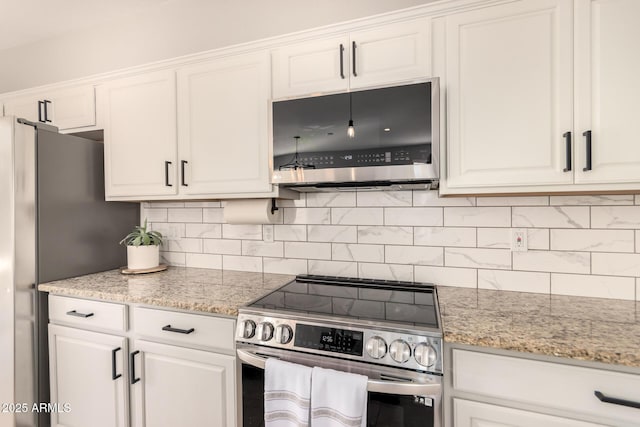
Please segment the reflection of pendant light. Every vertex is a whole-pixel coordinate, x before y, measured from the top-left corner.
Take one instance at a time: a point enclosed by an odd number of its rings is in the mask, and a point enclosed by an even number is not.
[[[348,137],[352,139],[355,138],[355,131],[353,119],[352,114],[352,95],[353,94],[349,93],[349,105],[350,113],[348,125],[348,129],[347,131]]]
[[[300,161],[298,147],[299,141],[301,137],[299,136],[294,136],[295,146],[295,151],[294,156],[291,162],[284,164],[279,166],[279,170],[301,170],[306,168],[315,169],[315,165],[311,164],[306,164]]]

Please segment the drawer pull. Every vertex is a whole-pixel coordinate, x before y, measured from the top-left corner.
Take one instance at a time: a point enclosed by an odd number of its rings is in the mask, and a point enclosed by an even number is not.
[[[130,380],[132,385],[135,384],[140,381],[140,378],[136,378],[135,369],[135,356],[141,352],[138,350],[133,352],[130,355]]]
[[[77,317],[86,318],[94,316],[94,313],[80,313],[75,310],[73,310],[66,313],[67,315]]]
[[[121,350],[121,346],[117,348],[112,350],[112,380],[115,380],[123,376],[121,375],[123,374],[116,374],[116,367],[117,355],[116,357],[117,352]]]
[[[606,396],[599,391],[594,391],[594,395],[601,401],[605,403],[609,403],[619,405],[640,409],[640,402],[631,401],[627,400],[610,397]]]
[[[184,334],[189,334],[195,331],[195,328],[185,329],[172,328],[171,325],[167,325],[162,328],[163,331],[167,331],[172,332]]]

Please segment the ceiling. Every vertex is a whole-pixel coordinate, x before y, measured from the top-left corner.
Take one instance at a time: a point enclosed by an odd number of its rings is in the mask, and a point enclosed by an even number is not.
[[[121,19],[143,14],[147,8],[167,3],[173,0],[9,0],[0,0],[0,50],[12,48],[36,42],[41,40],[111,22],[117,22]]]

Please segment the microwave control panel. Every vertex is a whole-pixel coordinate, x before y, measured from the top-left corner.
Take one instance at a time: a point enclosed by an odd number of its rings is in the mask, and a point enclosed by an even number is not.
[[[317,152],[298,152],[297,164],[305,168],[319,169],[398,165],[431,164],[431,144],[410,146],[369,149]],[[296,164],[295,154],[288,154],[275,157],[275,170],[291,168]]]

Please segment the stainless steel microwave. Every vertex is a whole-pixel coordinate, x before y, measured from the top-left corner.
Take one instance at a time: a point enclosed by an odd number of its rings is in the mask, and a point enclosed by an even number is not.
[[[273,170],[272,183],[303,191],[320,191],[337,187],[410,188],[436,188],[439,175],[439,78],[432,78],[419,83],[272,102]]]

